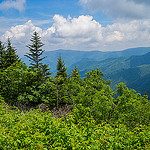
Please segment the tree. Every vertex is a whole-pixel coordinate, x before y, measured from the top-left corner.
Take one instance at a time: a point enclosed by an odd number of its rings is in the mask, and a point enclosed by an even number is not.
[[[70,82],[72,79],[72,83],[73,82],[81,84],[83,83],[83,81],[77,67],[76,65],[75,67],[72,71],[69,77]]]
[[[30,59],[29,61],[31,61],[30,65],[32,65],[33,70],[34,68],[38,70],[39,71],[39,75],[41,78],[42,79],[51,74],[52,73],[47,72],[51,69],[48,69],[48,65],[43,64],[45,65],[42,64],[44,63],[41,63],[42,60],[46,58],[47,57],[41,57],[43,53],[46,50],[42,50],[41,48],[44,44],[41,42],[41,38],[39,37],[37,32],[34,32],[32,37],[30,41],[33,43],[26,46],[29,48],[30,53],[26,53],[28,54],[24,55]]]
[[[32,37],[30,41],[33,43],[26,46],[29,48],[30,53],[27,53],[27,55],[24,55],[30,59],[29,61],[31,61],[30,65],[31,64],[33,68],[37,68],[39,71],[42,64],[41,61],[46,57],[42,57],[41,59],[41,56],[43,53],[45,51],[40,48],[44,45],[41,41],[40,37],[39,37],[37,32],[34,32]]]
[[[103,78],[104,73],[97,68],[98,69],[92,69],[92,71],[89,71],[89,72],[84,75],[86,75],[85,79],[84,79],[86,83],[91,87],[89,88],[93,88],[99,91],[102,89],[104,85],[109,85],[110,83],[110,81],[108,80],[105,81]]]
[[[70,103],[74,105],[76,105],[76,103],[78,103],[76,99],[77,95],[81,92],[83,88],[84,82],[79,73],[77,66],[75,66],[75,67],[72,71],[68,79],[67,92],[67,94],[69,98]]]
[[[66,70],[67,70],[65,66],[64,60],[62,60],[61,55],[60,55],[57,62],[57,72],[56,77],[62,77],[66,79],[67,78],[67,74]]]
[[[120,122],[125,124],[129,127],[132,128],[136,126],[136,124],[149,124],[150,116],[149,118],[150,111],[150,107],[149,103],[148,98],[147,96],[143,96],[142,98],[141,94],[137,93],[136,92],[135,90],[131,89],[130,89],[123,83],[119,83],[115,92],[115,93],[117,97],[115,98],[114,99],[114,109],[113,114],[110,120],[113,121],[120,121]]]
[[[6,53],[4,44],[0,41],[0,70],[2,70],[5,66],[5,55]]]
[[[5,71],[1,72],[0,73],[0,94],[5,98],[5,102],[7,102],[9,104],[16,104],[18,103],[17,99],[19,95],[25,93],[29,93],[27,92],[32,90],[28,89],[34,84],[35,86],[36,82],[37,74],[32,71],[31,68],[27,68],[27,66],[21,62],[17,62],[19,63],[15,63],[8,67]],[[26,99],[27,101],[27,98]]]
[[[13,47],[12,46],[12,45],[9,38],[8,39],[6,47],[6,51],[4,46],[1,42],[1,47],[0,45],[1,49],[1,55],[2,61],[1,59],[3,67],[5,69],[10,66],[14,63],[19,62],[20,61],[19,57],[16,53],[16,49]]]
[[[65,64],[61,57],[62,56],[59,56],[57,64],[57,72],[55,77],[56,89],[56,105],[58,109],[59,104],[63,104],[65,103],[67,98],[66,95],[66,91],[65,87],[67,82],[67,74],[66,70],[67,70],[65,66]]]
[[[77,66],[75,64],[75,67],[72,71],[70,76],[68,77],[80,77],[80,76]]]

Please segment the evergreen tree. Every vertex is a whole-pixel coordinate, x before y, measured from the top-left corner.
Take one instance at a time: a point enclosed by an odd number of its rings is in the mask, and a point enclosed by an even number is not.
[[[49,76],[50,75],[52,74],[49,72],[50,68],[49,70],[48,65],[44,64],[43,63],[40,67],[40,72],[42,79],[47,79]]]
[[[20,61],[18,55],[16,55],[16,50],[14,47],[13,48],[9,38],[8,39],[6,47],[5,58],[5,63],[4,68],[6,68],[10,66],[14,63]]]
[[[77,95],[81,92],[84,84],[84,82],[79,73],[77,66],[75,66],[75,67],[72,71],[69,77],[67,89],[67,94],[69,98],[69,102],[74,105],[76,105],[76,103],[78,103],[76,99]]]
[[[2,70],[5,66],[5,55],[6,53],[4,44],[0,41],[0,70]]]
[[[77,67],[76,65],[75,67],[72,71],[69,77],[69,83],[78,84],[79,84],[81,87],[84,83],[83,79],[82,79]]]
[[[26,46],[29,48],[30,53],[26,53],[28,54],[24,55],[30,59],[29,61],[31,61],[30,66],[31,64],[32,68],[36,68],[39,72],[39,77],[40,75],[41,79],[43,79],[52,73],[48,72],[51,69],[48,69],[48,65],[46,65],[40,62],[42,61],[42,60],[46,58],[47,57],[41,57],[41,56],[45,50],[43,50],[40,48],[44,45],[41,41],[41,38],[39,37],[37,32],[34,32],[32,37],[30,41],[33,43]]]
[[[80,78],[80,75],[78,70],[76,69],[78,69],[76,65],[75,67],[72,71],[70,77],[69,75],[70,79],[72,77]]]
[[[67,70],[65,66],[64,60],[63,59],[62,61],[61,54],[58,59],[57,66],[57,72],[56,77],[63,77],[65,80],[67,78],[67,74],[66,70]]]
[[[57,109],[59,105],[62,105],[66,103],[67,98],[66,94],[66,90],[65,86],[66,88],[67,78],[67,74],[66,70],[67,70],[65,66],[65,64],[61,57],[62,56],[59,56],[57,64],[57,73],[55,78],[56,90],[56,103]]]
[[[37,32],[34,32],[32,37],[30,41],[33,43],[26,46],[29,48],[30,53],[26,53],[28,54],[24,56],[26,56],[31,60],[28,60],[32,62],[29,64],[31,64],[33,68],[37,68],[39,71],[42,64],[41,61],[46,57],[42,57],[41,59],[41,56],[45,50],[43,50],[40,48],[44,45],[41,41],[40,37],[39,37]]]

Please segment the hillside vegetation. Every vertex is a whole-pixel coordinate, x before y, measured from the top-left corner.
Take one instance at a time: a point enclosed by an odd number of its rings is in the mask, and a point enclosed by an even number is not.
[[[26,54],[30,61],[31,62],[29,67],[21,61],[16,54],[16,50],[12,47],[10,41],[8,41],[9,45],[5,47],[1,42],[0,51],[1,49],[0,77],[0,149],[4,150],[13,149],[31,149],[35,150],[40,149],[96,149],[150,149],[150,103],[146,94],[142,96],[134,90],[129,88],[123,83],[116,84],[116,90],[112,90],[110,86],[110,81],[103,78],[103,72],[98,69],[92,69],[85,74],[85,78],[82,78],[76,65],[69,75],[67,75],[67,69],[61,55],[57,58],[56,67],[57,72],[55,76],[52,76],[48,65],[41,63],[46,58],[41,54],[45,53],[42,49],[43,44],[40,39],[36,31],[31,38],[31,43],[28,47],[30,52]],[[66,106],[71,108],[69,113],[60,116],[54,114],[54,110],[59,111]]]
[[[130,88],[136,89],[137,91],[142,93],[143,94],[146,92],[150,97],[149,88],[150,82],[148,78],[146,77],[150,75],[150,53],[146,53],[146,54],[138,56],[123,57],[115,58],[111,58],[101,61],[83,61],[79,63],[77,63],[78,68],[80,71],[81,76],[84,77],[84,74],[92,69],[96,69],[97,68],[103,71],[104,73],[104,78],[112,81],[111,87],[114,89],[115,89],[115,85],[119,83],[119,82],[123,82]],[[69,68],[69,73],[71,69],[72,68]],[[139,86],[138,85],[137,87],[138,83],[140,83]],[[142,81],[142,85],[141,83]]]

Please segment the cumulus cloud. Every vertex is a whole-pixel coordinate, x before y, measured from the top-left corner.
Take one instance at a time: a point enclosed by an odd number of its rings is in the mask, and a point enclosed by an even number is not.
[[[143,19],[150,18],[150,1],[148,0],[108,0],[80,0],[80,3],[84,6],[91,10],[92,11],[100,11],[104,13],[105,13],[111,17],[115,19],[134,19]]]
[[[5,34],[1,36],[2,41],[6,41],[8,37],[14,42],[17,47],[23,45],[24,45],[28,42],[29,44],[29,40],[34,31],[37,31],[41,37],[46,46],[47,46],[46,49],[50,50],[50,49],[54,50],[55,49],[61,48],[68,49],[78,49],[85,46],[86,48],[90,48],[90,45],[94,45],[102,39],[102,34],[101,32],[102,28],[100,24],[94,20],[92,16],[80,16],[77,18],[70,18],[72,17],[64,18],[65,17],[59,15],[55,15],[53,18],[54,23],[51,27],[44,31],[40,28],[33,25],[31,21],[29,21],[23,25],[18,25],[13,27],[12,26],[10,30],[5,32]],[[24,47],[26,46],[21,46]]]
[[[0,10],[7,10],[12,8],[17,10],[21,12],[25,9],[25,6],[26,0],[15,0],[17,1],[11,0],[5,0],[7,1],[2,1],[4,2],[0,3]]]
[[[62,16],[58,15],[55,15],[53,18],[54,22],[53,26],[45,31],[43,34],[43,35],[48,36],[55,39],[62,39],[59,41],[68,42],[68,40],[72,40],[71,44],[72,43],[75,43],[79,41],[84,43],[85,42],[96,41],[102,39],[101,26],[99,23],[94,20],[92,16],[82,16],[84,15],[77,17],[79,18],[74,18],[68,17],[67,19]]]
[[[22,25],[19,25],[11,27],[10,30],[5,32],[0,38],[0,40],[4,42],[7,41],[8,38],[10,38],[14,46],[19,50],[18,53],[22,54],[21,53],[25,54],[27,50],[26,47],[27,43],[28,44],[32,34],[34,33],[32,32],[38,31],[36,32],[41,33],[42,29],[33,25],[30,19],[29,21]]]
[[[6,31],[4,35],[2,37],[3,40],[6,40],[9,36],[9,38],[13,38],[15,40],[19,40],[23,38],[24,40],[24,38],[29,36],[35,31],[40,32],[41,30],[40,28],[36,27],[32,24],[31,20],[28,21],[28,22],[23,25],[19,25],[11,27],[10,31]]]
[[[42,29],[33,25],[32,21],[29,21],[23,25],[14,26],[1,37],[2,41],[6,41],[9,36],[18,50],[22,53],[21,49],[24,50],[26,44],[29,44],[32,35],[34,31],[38,32],[42,40],[45,45],[44,50],[55,50],[60,48],[63,49],[89,50],[101,50],[105,51],[112,50],[118,50],[125,49],[131,47],[150,46],[150,19],[144,20],[136,20],[125,23],[115,23],[111,25],[104,27],[91,16],[86,16],[82,15],[77,18],[70,18],[72,17],[65,18],[59,15],[55,15],[53,18],[53,22],[52,26],[45,30]]]
[[[127,23],[115,23],[111,25],[108,25],[104,30],[106,42],[107,41],[109,42],[117,40],[124,41],[135,41],[133,40],[137,41],[150,40],[150,20],[133,20],[135,21],[131,21]]]

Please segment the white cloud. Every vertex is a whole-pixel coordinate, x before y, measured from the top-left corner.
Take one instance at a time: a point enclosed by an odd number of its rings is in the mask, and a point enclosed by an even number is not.
[[[16,21],[18,25],[19,24],[24,24],[22,23],[27,22],[27,19],[25,18],[16,18],[15,19],[13,18],[14,19],[10,18],[3,17],[1,15],[0,20],[0,38],[1,36],[2,35],[7,31],[13,26],[16,26]]]
[[[40,28],[36,27],[32,24],[31,20],[28,21],[28,22],[23,25],[19,25],[11,27],[10,31],[6,31],[4,35],[2,37],[3,40],[6,40],[8,37],[13,39],[14,40],[20,40],[22,37],[24,40],[25,36],[26,38],[31,35],[34,31],[40,32],[41,30]]]
[[[150,46],[150,19],[144,20],[135,20],[125,23],[115,23],[111,25],[104,27],[98,22],[94,20],[92,16],[80,16],[77,18],[70,18],[72,17],[65,18],[59,15],[55,15],[53,18],[54,21],[51,27],[46,30],[42,30],[41,28],[37,27],[30,21],[22,25],[18,25],[10,28],[10,30],[5,32],[1,38],[2,41],[6,41],[9,36],[20,53],[25,53],[27,50],[25,45],[30,44],[30,39],[34,31],[37,31],[41,37],[42,40],[45,45],[44,49],[47,50],[65,49],[88,50],[101,50],[105,51],[112,50],[118,50],[125,49],[131,47]]]
[[[10,38],[12,43],[13,43],[14,46],[18,49],[18,53],[20,53],[21,55],[21,53],[25,54],[26,50],[27,52],[26,46],[29,42],[32,35],[34,31],[36,31],[40,33],[42,30],[41,28],[37,27],[32,24],[31,20],[29,20],[29,21],[22,25],[19,25],[11,27],[10,30],[5,32],[5,34],[3,34],[0,38],[0,40],[4,42],[7,41],[8,38]]]
[[[124,35],[122,34],[120,33],[122,32],[116,31],[111,32],[113,33],[108,33],[108,37],[107,35],[106,40],[108,42],[118,41],[122,41]]]
[[[0,3],[0,10],[7,10],[12,8],[17,10],[21,12],[24,10],[25,10],[25,6],[26,0],[15,0],[17,1],[11,0],[5,0],[7,1],[2,1],[4,2]]]
[[[68,37],[72,37],[76,38],[81,37],[89,38],[90,35],[94,36],[94,35],[99,37],[100,39],[101,37],[101,32],[100,34],[101,26],[97,21],[96,23],[95,19],[94,21],[92,16],[82,16],[84,15],[77,17],[79,18],[75,18],[71,19],[71,18],[66,19],[61,16],[57,15],[55,15],[53,19],[54,19],[54,23],[55,22],[53,26],[55,29],[58,35],[56,36],[61,36],[66,38]],[[97,30],[99,34],[97,34],[96,30],[97,28]]]
[[[72,48],[74,49],[79,48],[80,43],[82,45],[84,44],[88,46],[91,42],[96,42],[102,39],[102,35],[101,30],[102,29],[100,24],[94,20],[92,16],[80,16],[77,18],[72,18],[68,17],[67,19],[62,16],[58,15],[55,15],[53,18],[54,22],[51,28],[50,28],[43,32],[42,36],[45,41],[49,40],[48,41],[49,45],[56,45],[56,43],[59,43],[59,48],[60,46],[67,49]]]
[[[148,0],[80,0],[80,3],[85,7],[91,10],[92,11],[100,11],[105,13],[111,17],[115,19],[143,19],[150,18],[150,1]]]
[[[115,23],[111,25],[109,25],[106,27],[104,33],[105,31],[106,37],[106,41],[112,37],[117,36],[120,41],[131,41],[135,40],[139,41],[146,40],[150,40],[150,20],[133,20],[135,21],[131,21],[127,23]],[[116,38],[112,39],[112,41],[116,40],[114,39]],[[117,38],[116,39],[117,41]]]

